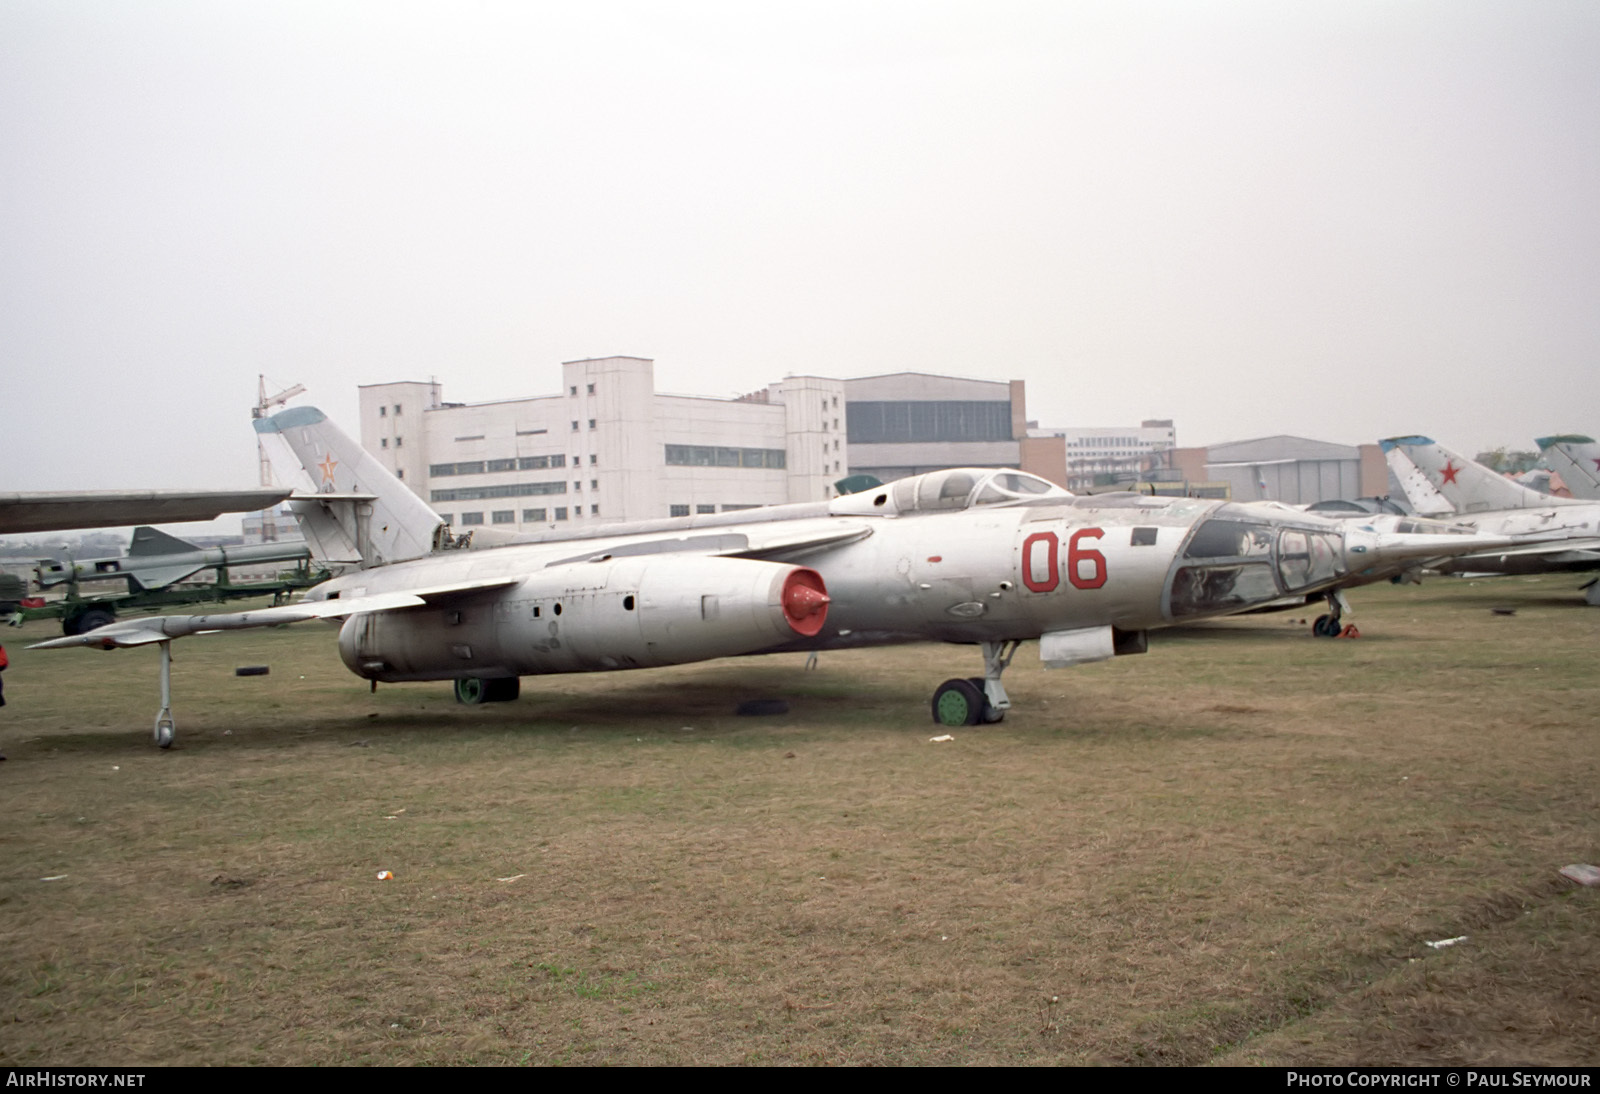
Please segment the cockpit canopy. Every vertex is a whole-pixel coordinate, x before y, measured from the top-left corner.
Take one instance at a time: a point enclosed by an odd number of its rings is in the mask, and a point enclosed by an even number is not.
[[[901,479],[873,489],[835,499],[830,504],[830,512],[837,515],[904,515],[922,512],[952,511],[980,507],[1025,504],[1048,498],[1070,499],[1071,493],[1045,479],[1018,470],[979,468],[951,468]]]

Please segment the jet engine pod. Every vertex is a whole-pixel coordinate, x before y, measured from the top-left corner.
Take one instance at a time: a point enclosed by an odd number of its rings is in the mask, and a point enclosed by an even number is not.
[[[825,623],[829,600],[822,576],[814,570],[793,565],[745,559],[667,556],[654,558],[641,565],[638,577],[640,637],[644,643],[643,664],[666,664],[751,653],[819,633]]]
[[[660,554],[589,560],[546,567],[513,586],[479,598],[465,597],[402,611],[363,613],[350,617],[340,635],[340,654],[352,673],[383,681],[505,676],[650,667],[755,653],[820,633],[826,621],[829,599],[822,576],[810,568],[766,561],[698,555]]]

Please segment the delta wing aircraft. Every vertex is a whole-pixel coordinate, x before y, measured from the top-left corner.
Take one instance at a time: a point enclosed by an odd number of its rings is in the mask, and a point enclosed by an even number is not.
[[[160,647],[162,700],[154,736],[162,748],[171,745],[170,643],[182,636],[321,618],[341,620],[339,655],[352,672],[373,682],[451,680],[465,703],[513,700],[521,676],[662,666],[735,655],[940,640],[981,646],[984,676],[946,681],[932,694],[933,717],[944,725],[998,722],[1011,705],[1001,679],[1022,641],[1038,639],[1043,663],[1059,667],[1145,651],[1151,628],[1232,614],[1283,598],[1323,592],[1414,557],[1432,557],[1505,543],[1487,537],[1384,534],[1276,506],[1121,494],[1075,497],[1044,480],[1015,470],[952,469],[921,475],[831,501],[536,535],[531,542],[468,551],[431,510],[315,408],[297,406],[256,422],[257,430],[278,432],[318,485],[319,493],[290,501],[323,559],[351,558],[361,567],[317,586],[295,605],[229,614],[135,618],[38,646]]]
[[[1574,498],[1600,502],[1600,444],[1588,436],[1569,434],[1536,439],[1547,467],[1561,476]]]
[[[1600,570],[1600,503],[1546,495],[1521,485],[1420,435],[1380,441],[1390,468],[1417,512],[1435,515],[1452,512],[1451,520],[1479,532],[1509,538],[1511,546],[1459,555],[1429,567],[1447,573],[1519,574]],[[1600,584],[1593,580],[1584,585],[1588,604],[1600,606]]]

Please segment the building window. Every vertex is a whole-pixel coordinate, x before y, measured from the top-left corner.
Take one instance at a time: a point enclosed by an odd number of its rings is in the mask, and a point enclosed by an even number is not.
[[[403,437],[399,436],[395,436],[395,447],[398,448],[403,446]]]
[[[599,516],[599,505],[591,505],[591,516]]]
[[[401,404],[394,404],[394,412],[395,416],[399,416],[402,414],[403,408]]]
[[[598,479],[590,479],[590,489],[592,492],[598,490]]]
[[[556,507],[554,511],[554,520],[559,521],[563,521],[567,519],[567,507]]]
[[[589,383],[587,386],[587,393],[591,395],[595,394],[595,384]]]
[[[387,414],[387,406],[380,406],[379,411],[380,417],[385,417]]]
[[[589,458],[590,466],[597,466],[598,462],[598,458],[597,454],[591,454]]]
[[[441,521],[447,526],[453,525],[453,515],[441,513],[440,516]]]
[[[404,476],[404,468],[396,468],[396,478],[403,480]]]
[[[597,421],[596,419],[588,419],[588,430],[596,430]]]
[[[695,510],[697,514],[714,514],[717,506],[708,504],[697,504]]]
[[[672,517],[685,517],[689,515],[689,506],[686,504],[672,504],[669,509],[669,515]]]
[[[430,502],[442,502],[520,497],[567,493],[565,481],[554,482],[509,484],[490,486],[431,490]]]
[[[380,441],[380,447],[384,449],[388,449],[388,439],[383,437]]]
[[[484,521],[483,513],[480,510],[475,512],[464,512],[462,515],[462,522],[463,526],[483,525]]]
[[[1001,441],[1012,439],[1010,401],[912,401],[852,401],[846,405],[845,432],[850,443]]]
[[[515,523],[515,510],[498,510],[492,512],[492,522],[495,524],[510,524]]]
[[[578,394],[576,385],[572,385],[569,390],[571,396],[575,396]]]
[[[503,459],[487,461],[487,472],[499,472],[516,470],[519,462],[515,459]]]
[[[692,445],[677,445],[667,444],[665,448],[665,464],[679,466],[707,466],[782,469],[786,468],[786,454],[784,449],[728,448]]]
[[[580,427],[580,424],[578,420],[571,420],[571,431],[578,431]]]
[[[541,523],[546,520],[546,509],[542,508],[530,508],[522,510],[524,522],[536,522]]]
[[[581,481],[573,481],[573,488],[574,492],[580,492],[582,488],[582,484]]]

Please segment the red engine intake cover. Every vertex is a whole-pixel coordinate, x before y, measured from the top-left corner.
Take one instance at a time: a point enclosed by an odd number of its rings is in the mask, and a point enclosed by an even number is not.
[[[786,622],[797,634],[807,637],[816,636],[824,626],[830,599],[826,591],[824,581],[818,572],[804,567],[792,572],[785,581],[782,593],[782,606]]]

